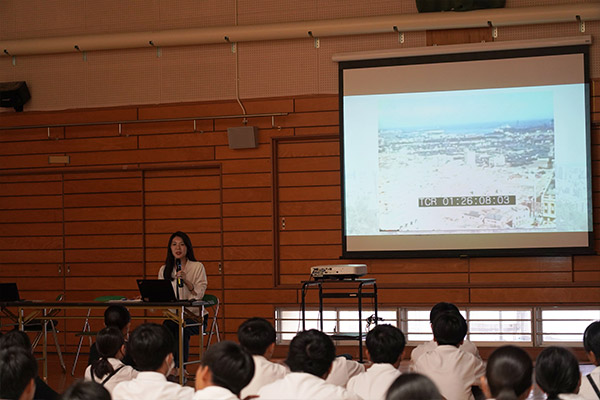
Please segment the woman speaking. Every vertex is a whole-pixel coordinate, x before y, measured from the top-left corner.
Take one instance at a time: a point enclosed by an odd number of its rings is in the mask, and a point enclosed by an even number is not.
[[[205,293],[207,286],[207,279],[204,265],[195,258],[191,241],[188,235],[181,231],[177,231],[171,235],[168,244],[167,253],[165,263],[160,269],[157,278],[171,281],[176,296],[179,300],[202,299]],[[189,346],[190,336],[199,334],[199,326],[184,327],[184,339],[183,344],[184,362],[187,362],[189,355]],[[163,323],[173,334],[178,344],[179,332],[179,327],[177,323],[171,320],[165,320]],[[190,308],[189,310],[198,316],[200,321],[200,312],[198,308]],[[174,351],[176,366],[179,366],[178,352]],[[198,322],[191,319],[186,319],[186,324],[194,324]]]

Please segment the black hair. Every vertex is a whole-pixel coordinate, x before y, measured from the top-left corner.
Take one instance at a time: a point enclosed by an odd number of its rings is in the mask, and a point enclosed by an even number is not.
[[[272,324],[264,318],[254,317],[243,322],[238,329],[237,334],[239,343],[252,355],[264,355],[269,346],[276,341],[276,332]]]
[[[114,369],[112,365],[108,360],[108,358],[114,358],[125,342],[123,335],[120,329],[114,326],[110,326],[104,328],[98,332],[96,342],[97,349],[100,356],[100,358],[93,363],[91,367],[91,374],[99,378],[101,378],[108,374],[113,373]]]
[[[18,399],[22,394],[30,383],[37,377],[37,363],[31,351],[18,346],[15,346],[0,350],[0,398],[5,399]]]
[[[175,266],[175,258],[172,253],[171,249],[171,245],[174,238],[177,237],[181,238],[184,243],[186,247],[186,258],[191,261],[197,261],[194,255],[191,240],[187,234],[181,231],[177,231],[170,236],[167,247],[167,252],[165,262],[165,267],[163,273],[163,278],[166,280],[173,281],[172,273]]]
[[[535,376],[538,386],[547,394],[548,400],[558,399],[558,394],[574,393],[578,386],[580,379],[580,373],[578,361],[574,355],[564,347],[553,346],[545,349],[539,354],[536,360],[535,371]]]
[[[131,321],[131,317],[129,312],[127,308],[121,305],[111,305],[107,307],[104,313],[104,323],[106,327],[113,326],[117,328],[122,331],[127,325]]]
[[[287,358],[285,362],[290,368],[291,372],[304,372],[309,373],[318,377],[322,377],[327,373],[335,358],[335,347],[331,338],[324,333],[314,329],[299,332],[290,343]]]
[[[76,380],[71,386],[69,386],[59,399],[64,400],[111,400],[111,396],[109,391],[105,387],[98,383],[91,381]]]
[[[591,352],[594,354],[597,363],[600,363],[600,321],[595,321],[588,326],[584,332],[583,341],[584,348],[587,353]]]
[[[31,352],[31,342],[29,336],[25,332],[18,330],[12,330],[3,335],[0,339],[0,350],[6,349],[13,346],[19,347]]]
[[[464,339],[467,333],[468,328],[465,319],[458,313],[450,311],[441,313],[436,316],[433,322],[433,331],[434,337],[438,345],[449,345],[458,346]]]
[[[248,385],[254,376],[255,366],[251,355],[241,346],[231,341],[223,341],[211,346],[204,355],[201,362],[202,365],[208,367],[211,372],[213,384],[226,388],[239,397],[241,390]]]
[[[146,323],[137,327],[130,336],[128,344],[128,350],[136,364],[136,368],[140,371],[157,371],[161,366],[168,354],[173,353],[175,342],[173,336],[166,327],[153,323]]]
[[[405,337],[401,330],[389,324],[385,324],[381,325],[378,325],[369,332],[366,337],[366,345],[369,353],[370,359],[373,363],[384,363],[395,364],[401,355],[405,347],[406,343]]]
[[[514,346],[507,345],[498,348],[491,354],[488,360],[486,370],[486,377],[492,396],[497,400],[516,400],[531,387],[532,383],[533,365],[532,361],[528,353],[521,348]]]
[[[452,303],[446,302],[442,302],[435,304],[432,308],[430,312],[430,323],[433,323],[435,317],[441,313],[448,312],[455,312],[459,314],[460,314],[460,311],[456,305]]]
[[[392,383],[387,392],[385,400],[442,400],[443,398],[435,384],[432,380],[424,375],[417,373],[406,373],[401,375]]]

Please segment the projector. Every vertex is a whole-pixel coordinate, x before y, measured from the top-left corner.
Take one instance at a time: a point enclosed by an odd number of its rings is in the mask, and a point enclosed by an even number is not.
[[[341,264],[339,265],[324,265],[311,267],[311,277],[318,279],[354,279],[367,274],[367,265],[363,264]]]

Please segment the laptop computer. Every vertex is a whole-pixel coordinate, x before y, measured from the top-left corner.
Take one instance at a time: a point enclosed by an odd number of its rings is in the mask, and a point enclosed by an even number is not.
[[[13,282],[9,283],[0,283],[0,302],[20,301],[19,293],[18,291],[17,284]]]
[[[144,302],[171,302],[178,301],[170,281],[159,279],[137,279],[137,283],[141,297]]]

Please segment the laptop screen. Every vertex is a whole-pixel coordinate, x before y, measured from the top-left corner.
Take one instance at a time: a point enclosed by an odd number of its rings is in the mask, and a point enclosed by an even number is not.
[[[19,301],[20,299],[18,289],[16,283],[12,282],[13,283],[0,283],[0,301],[4,302],[13,301]]]
[[[136,279],[142,300],[146,302],[169,302],[178,301],[170,281],[159,279]]]

